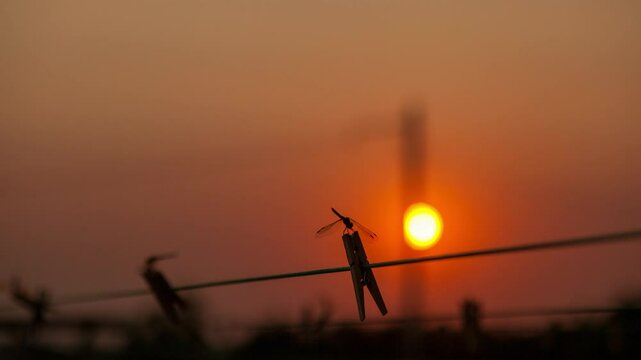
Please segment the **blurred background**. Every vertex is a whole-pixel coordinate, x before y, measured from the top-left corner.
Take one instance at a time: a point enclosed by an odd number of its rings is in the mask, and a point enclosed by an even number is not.
[[[175,251],[179,257],[158,265],[174,285],[347,265],[339,235],[315,238],[315,230],[335,220],[329,208],[333,206],[377,232],[378,240],[364,243],[370,262],[375,262],[634,229],[641,224],[641,41],[641,3],[626,1],[540,1],[532,4],[501,1],[316,1],[171,1],[47,2],[6,0],[0,3],[0,304],[0,323],[16,330],[31,317],[12,302],[9,283],[17,276],[30,291],[46,288],[55,304],[56,296],[144,288],[140,273],[146,256]],[[392,318],[453,314],[457,319],[469,298],[487,314],[508,309],[609,307],[632,303],[641,296],[640,244],[634,242],[563,250],[455,260],[380,269],[374,271],[390,314],[382,317],[367,294],[367,323]],[[198,310],[194,320],[210,353],[193,356],[250,357],[263,353],[260,344],[282,344],[279,358],[360,356],[339,350],[364,342],[359,351],[392,341],[389,349],[371,354],[373,358],[425,358],[423,333],[444,349],[459,348],[453,339],[464,320],[432,326],[426,323],[396,332],[383,325],[304,333],[283,326],[262,340],[254,329],[262,324],[299,324],[309,320],[358,321],[350,274],[338,274],[208,289],[181,293]],[[9,330],[0,332],[0,345],[8,359],[40,351],[66,356],[98,357],[101,351],[117,356],[134,345],[132,332],[161,314],[153,296],[57,307],[46,317],[52,324],[95,322],[117,332],[100,335],[94,350],[77,355],[81,334],[44,327],[28,341]],[[444,228],[439,242],[425,251],[410,250],[402,235],[402,214],[414,197],[439,209]],[[492,321],[488,327],[562,332],[577,328],[576,319],[533,318]],[[589,344],[603,328],[619,314],[582,325],[588,335],[577,343]],[[608,335],[603,354],[622,351],[625,336]],[[403,131],[409,108],[420,120],[416,131]],[[533,354],[534,345],[512,341],[515,354]],[[169,336],[173,339],[183,336],[159,317]],[[418,189],[408,190],[413,175],[420,177]],[[480,350],[471,350],[452,357],[476,356]]]

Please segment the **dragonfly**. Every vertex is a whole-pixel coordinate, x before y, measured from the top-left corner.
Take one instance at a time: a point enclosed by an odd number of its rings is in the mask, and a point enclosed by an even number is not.
[[[321,228],[316,232],[316,236],[319,237],[326,235],[328,232],[334,228],[334,226],[342,222],[345,227],[343,233],[355,232],[354,227],[358,228],[361,232],[365,234],[372,239],[375,239],[377,236],[374,232],[358,222],[354,219],[349,217],[344,216],[338,212],[335,208],[331,208],[331,210],[339,219]]]
[[[353,219],[342,215],[336,209],[331,208],[332,211],[339,219],[323,227],[317,231],[316,235],[321,236],[326,234],[338,224],[342,222],[344,226],[342,239],[344,244],[352,278],[360,320],[363,321],[365,317],[364,287],[367,287],[382,315],[387,314],[387,309],[372,270],[369,265],[366,253],[360,238],[359,232],[354,229],[355,227],[370,238],[375,240],[376,234]]]

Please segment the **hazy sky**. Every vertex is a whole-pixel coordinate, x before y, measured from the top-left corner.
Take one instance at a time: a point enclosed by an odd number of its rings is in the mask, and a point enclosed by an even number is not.
[[[481,1],[218,1],[1,1],[0,6],[0,275],[4,281],[18,274],[28,286],[47,286],[54,295],[145,286],[138,274],[143,258],[155,252],[177,251],[181,257],[161,265],[175,284],[343,265],[345,254],[339,238],[314,239],[314,230],[333,220],[329,208],[334,206],[379,232],[380,240],[366,245],[371,262],[399,257],[399,113],[406,101],[422,99],[429,111],[429,201],[441,211],[445,225],[444,237],[431,254],[638,228],[641,221],[641,3],[633,1]],[[641,291],[640,244],[618,245],[443,262],[428,266],[428,310],[454,312],[465,295],[479,298],[489,310],[525,306],[608,304],[625,294]],[[357,318],[349,274],[343,274],[204,290],[189,294],[200,298],[209,316],[228,321],[297,316],[301,307],[326,299],[334,304],[338,317]],[[148,298],[66,308],[62,314],[93,313],[106,309],[129,315],[152,303]],[[383,268],[375,272],[392,316],[399,314],[397,271]],[[378,317],[370,301],[367,314]]]

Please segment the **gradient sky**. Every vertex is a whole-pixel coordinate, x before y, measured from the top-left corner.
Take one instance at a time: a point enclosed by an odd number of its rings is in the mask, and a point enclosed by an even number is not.
[[[396,259],[400,250],[399,114],[406,101],[424,100],[429,111],[429,201],[441,211],[445,225],[444,237],[431,254],[638,228],[641,219],[641,3],[633,1],[539,1],[535,3],[507,1],[233,1],[104,1],[1,1],[0,6],[0,275],[4,281],[17,274],[30,286],[47,286],[54,295],[145,286],[138,274],[143,258],[155,252],[178,251],[179,258],[160,265],[175,284],[344,265],[344,250],[338,238],[314,239],[314,230],[333,220],[329,208],[334,206],[378,231],[380,240],[366,245],[371,262]],[[625,244],[444,262],[428,266],[428,311],[454,312],[464,296],[478,297],[488,310],[528,306],[607,305],[622,296],[641,292],[640,244]],[[357,318],[349,275],[341,274],[205,290],[188,294],[199,298],[211,320],[236,321],[276,318],[296,319],[302,307],[331,301],[338,317]],[[153,303],[151,297],[66,308],[62,315],[103,311],[132,314]],[[398,271],[383,268],[375,273],[393,316],[399,314]],[[368,315],[379,317],[368,301]]]

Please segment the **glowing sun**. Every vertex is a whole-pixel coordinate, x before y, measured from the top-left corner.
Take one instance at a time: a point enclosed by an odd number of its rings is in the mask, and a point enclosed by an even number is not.
[[[406,241],[409,246],[416,250],[425,250],[435,245],[440,238],[443,227],[442,218],[436,209],[424,203],[417,203],[410,206],[406,211],[404,215],[404,232]]]

